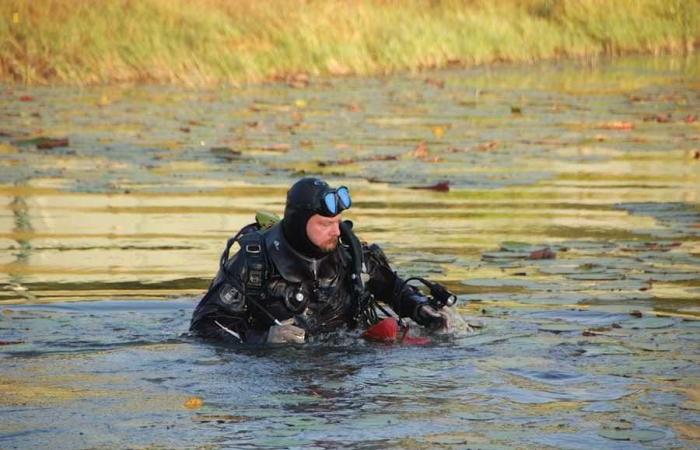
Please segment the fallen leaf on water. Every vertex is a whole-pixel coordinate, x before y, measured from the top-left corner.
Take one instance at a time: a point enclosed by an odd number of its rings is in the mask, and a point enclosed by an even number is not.
[[[285,144],[281,143],[282,144],[273,144],[265,147],[261,147],[260,150],[274,152],[285,153],[289,151],[291,147],[289,144]]]
[[[362,112],[363,110],[362,106],[356,103],[352,103],[348,105],[347,104],[346,108],[348,111],[353,112]]]
[[[197,409],[202,407],[204,403],[202,399],[198,397],[194,396],[189,398],[184,402],[184,406],[189,409]]]
[[[235,150],[229,147],[223,146],[219,147],[213,147],[209,150],[215,155],[224,159],[228,160],[232,160],[237,159],[241,156],[242,152],[239,150]]]
[[[336,161],[320,161],[317,163],[319,167],[324,167],[336,165],[347,165],[361,162],[380,161],[388,161],[397,160],[399,156],[393,155],[375,155],[365,158],[359,158],[355,159],[349,158],[340,159]]]
[[[446,127],[444,126],[435,126],[431,128],[434,136],[439,139],[440,138],[444,135],[446,131]]]
[[[659,123],[666,123],[671,122],[672,116],[669,112],[665,114],[656,114],[648,115],[643,117],[643,121],[647,122],[654,121],[658,122]]]
[[[425,79],[425,84],[431,85],[436,87],[440,89],[443,89],[446,83],[442,80],[430,78],[426,78],[428,79]]]
[[[522,115],[522,108],[518,106],[511,106],[511,113],[515,115]]]
[[[489,151],[496,150],[500,145],[499,141],[498,141],[492,140],[494,141],[490,141],[477,145],[474,149],[478,151]]]
[[[30,95],[22,95],[24,96],[20,96],[19,99],[22,102],[29,102],[34,101],[34,97]]]
[[[248,416],[240,416],[225,414],[212,414],[208,415],[200,415],[193,419],[199,422],[204,423],[216,422],[220,424],[229,423],[236,423],[243,422],[250,419]]]
[[[684,120],[687,123],[693,123],[697,121],[697,116],[692,114],[690,114],[686,116]]]
[[[439,192],[448,192],[450,188],[449,187],[449,181],[445,181],[443,182],[439,182],[433,185],[427,186],[416,186],[410,187],[410,189],[414,189],[431,190]]]
[[[188,127],[180,127],[179,130],[185,133],[190,133],[191,129]]]
[[[59,147],[66,147],[70,144],[68,138],[58,138],[39,137],[31,139],[20,140],[13,142],[14,145],[21,146],[28,146],[33,145],[40,149],[51,149]]]
[[[659,123],[667,123],[671,122],[672,117],[670,113],[666,113],[668,114],[660,114],[655,117],[656,122]]]
[[[537,250],[531,252],[528,259],[532,260],[551,259],[555,259],[557,254],[548,248],[544,248]]]
[[[625,121],[612,121],[614,122],[603,123],[599,128],[605,129],[618,130],[631,130],[635,128],[634,123]]]
[[[439,162],[441,161],[440,157],[436,156],[431,156],[428,148],[427,144],[423,141],[415,148],[411,154],[411,156],[424,162]]]
[[[411,155],[415,158],[422,159],[429,157],[429,151],[426,143],[423,141],[424,142],[420,142]]]

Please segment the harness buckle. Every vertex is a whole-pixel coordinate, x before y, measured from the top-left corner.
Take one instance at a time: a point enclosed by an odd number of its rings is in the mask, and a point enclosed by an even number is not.
[[[245,248],[246,252],[252,254],[259,254],[261,251],[261,246],[258,244],[247,244]]]

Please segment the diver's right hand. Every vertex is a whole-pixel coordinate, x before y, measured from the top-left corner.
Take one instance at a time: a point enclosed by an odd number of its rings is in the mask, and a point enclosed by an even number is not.
[[[266,342],[269,343],[277,344],[290,343],[305,343],[305,330],[294,325],[291,320],[282,323],[282,325],[275,325],[269,328]]]

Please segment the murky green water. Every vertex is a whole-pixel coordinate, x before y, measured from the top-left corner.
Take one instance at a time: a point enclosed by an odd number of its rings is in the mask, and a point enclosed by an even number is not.
[[[282,85],[203,90],[148,87],[2,89],[0,105],[0,382],[0,448],[696,448],[700,439],[700,126],[700,58],[681,60],[628,59],[592,67],[573,64],[452,71],[382,79],[320,80],[301,90]],[[382,244],[401,274],[426,274],[449,285],[460,296],[459,315],[481,328],[423,347],[373,345],[347,337],[330,343],[282,349],[230,349],[202,343],[184,336],[194,304],[208,283],[225,240],[262,208],[281,213],[286,186],[303,173],[320,174],[351,187],[355,204],[348,214],[364,239]],[[42,150],[17,141],[38,136],[69,139],[69,146]],[[447,181],[449,192],[419,189]],[[204,402],[189,409],[184,403],[194,396]],[[537,259],[547,249],[555,258]]]

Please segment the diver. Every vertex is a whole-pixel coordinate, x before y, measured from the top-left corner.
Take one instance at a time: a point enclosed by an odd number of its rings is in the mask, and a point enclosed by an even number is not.
[[[351,207],[352,201],[347,187],[331,188],[325,181],[315,178],[302,178],[288,190],[283,219],[266,229],[259,223],[249,225],[229,240],[220,261],[219,271],[193,313],[190,330],[200,337],[234,342],[257,343],[302,343],[314,337],[342,329],[365,329],[379,322],[378,309],[389,315],[382,303],[390,307],[399,318],[407,317],[431,331],[451,331],[451,319],[443,307],[452,305],[457,298],[439,284],[417,277],[402,281],[391,268],[382,250],[377,246],[361,242],[353,232],[351,221],[342,221],[341,212]],[[414,279],[422,282],[432,290],[426,295],[407,282]],[[229,258],[229,252],[235,242],[241,248]]]

